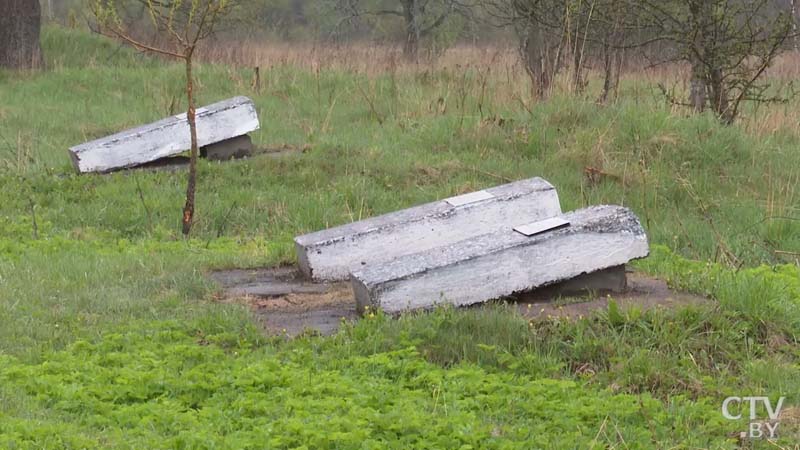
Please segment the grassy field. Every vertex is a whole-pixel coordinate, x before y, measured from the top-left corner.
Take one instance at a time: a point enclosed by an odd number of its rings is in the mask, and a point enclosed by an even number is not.
[[[530,102],[524,75],[508,56],[406,67],[390,62],[372,68],[362,57],[349,65],[302,55],[265,57],[254,51],[250,65],[262,66],[260,87],[252,85],[252,69],[220,62],[203,64],[197,71],[201,105],[239,94],[254,99],[263,127],[252,136],[260,148],[298,148],[295,155],[199,165],[197,225],[189,242],[179,236],[185,173],[132,171],[107,175],[75,176],[66,150],[68,146],[181,111],[182,67],[140,55],[80,31],[48,27],[42,38],[50,70],[35,74],[0,74],[0,448],[709,448],[792,447],[800,438],[800,268],[800,127],[790,119],[800,108],[796,102],[747,110],[742,123],[726,128],[708,116],[689,116],[665,105],[652,81],[667,74],[625,76],[616,102],[598,106],[593,83],[583,96],[560,90],[548,102]],[[380,315],[346,326],[336,337],[287,339],[265,336],[244,307],[213,302],[215,288],[202,274],[211,268],[264,266],[294,261],[293,235],[532,175],[545,177],[558,188],[564,210],[600,203],[624,204],[638,213],[654,245],[653,254],[637,268],[666,279],[675,287],[709,296],[709,305],[664,312],[609,311],[578,321],[550,320],[528,323],[500,304],[467,311],[447,309],[393,320]],[[727,395],[787,396],[777,442],[738,440],[748,423],[723,419],[719,406]],[[610,174],[599,181],[585,177],[587,166]]]

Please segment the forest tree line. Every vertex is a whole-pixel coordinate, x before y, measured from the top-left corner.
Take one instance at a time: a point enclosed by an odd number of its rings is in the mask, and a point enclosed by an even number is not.
[[[332,43],[364,41],[398,45],[408,60],[417,61],[423,50],[429,58],[460,42],[481,43],[514,42],[529,76],[533,93],[542,99],[548,95],[555,77],[566,72],[575,91],[583,90],[587,68],[599,70],[603,78],[602,102],[615,90],[626,58],[636,54],[637,64],[648,66],[676,62],[689,66],[689,92],[685,99],[669,98],[698,111],[711,110],[725,123],[734,121],[744,101],[774,101],[762,77],[780,53],[797,48],[796,0],[161,0],[157,6],[178,10],[202,3],[225,3],[228,13],[216,31],[224,39],[251,38],[294,42],[305,41]],[[0,66],[39,65],[38,44],[30,42],[43,20],[73,25],[85,23],[92,29],[92,5],[111,5],[129,29],[142,31],[151,26],[153,2],[145,0],[0,0]]]

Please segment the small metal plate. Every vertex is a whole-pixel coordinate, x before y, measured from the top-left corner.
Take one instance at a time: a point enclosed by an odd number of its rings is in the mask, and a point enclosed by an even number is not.
[[[558,217],[554,217],[522,226],[515,227],[514,230],[526,236],[531,236],[566,227],[570,225],[569,221],[563,219]]]
[[[453,206],[459,206],[480,201],[490,199],[495,197],[491,193],[482,190],[445,199],[446,202]]]

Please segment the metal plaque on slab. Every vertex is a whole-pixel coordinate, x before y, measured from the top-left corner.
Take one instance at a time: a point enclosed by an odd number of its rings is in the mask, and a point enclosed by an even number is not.
[[[531,236],[543,233],[544,232],[563,228],[569,226],[570,222],[558,217],[554,217],[539,221],[529,224],[515,227],[514,230],[526,236]]]
[[[494,195],[486,191],[483,190],[448,198],[444,200],[448,203],[453,206],[459,206],[480,201],[489,199],[494,198]]]

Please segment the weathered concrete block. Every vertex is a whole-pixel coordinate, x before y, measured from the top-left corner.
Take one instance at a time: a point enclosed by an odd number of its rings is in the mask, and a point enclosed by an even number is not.
[[[399,211],[302,236],[295,237],[299,266],[305,275],[316,280],[347,280],[351,272],[364,266],[380,264],[401,256],[428,250],[516,224],[521,216],[533,220],[555,216],[561,212],[557,192],[553,186],[541,178],[532,178]]]
[[[224,161],[232,159],[237,159],[251,156],[253,147],[252,141],[249,135],[243,135],[208,145],[201,148],[200,151],[201,156],[214,161]]]
[[[362,311],[365,306],[382,309],[390,313],[432,307],[438,304],[469,305],[547,285],[588,273],[624,264],[633,259],[645,257],[649,251],[647,238],[639,221],[629,209],[617,206],[596,206],[560,215],[570,222],[569,226],[528,236],[514,230],[510,226],[495,232],[448,244],[436,249],[404,256],[383,264],[370,265],[352,273],[352,283],[358,307]],[[516,220],[526,222],[525,216],[520,214]]]
[[[185,113],[72,147],[69,150],[75,168],[79,173],[96,172],[103,172],[130,167],[178,154],[187,150],[191,147],[188,122]],[[243,135],[259,128],[259,123],[255,106],[249,98],[240,96],[196,109],[196,117],[198,144],[200,147]]]

